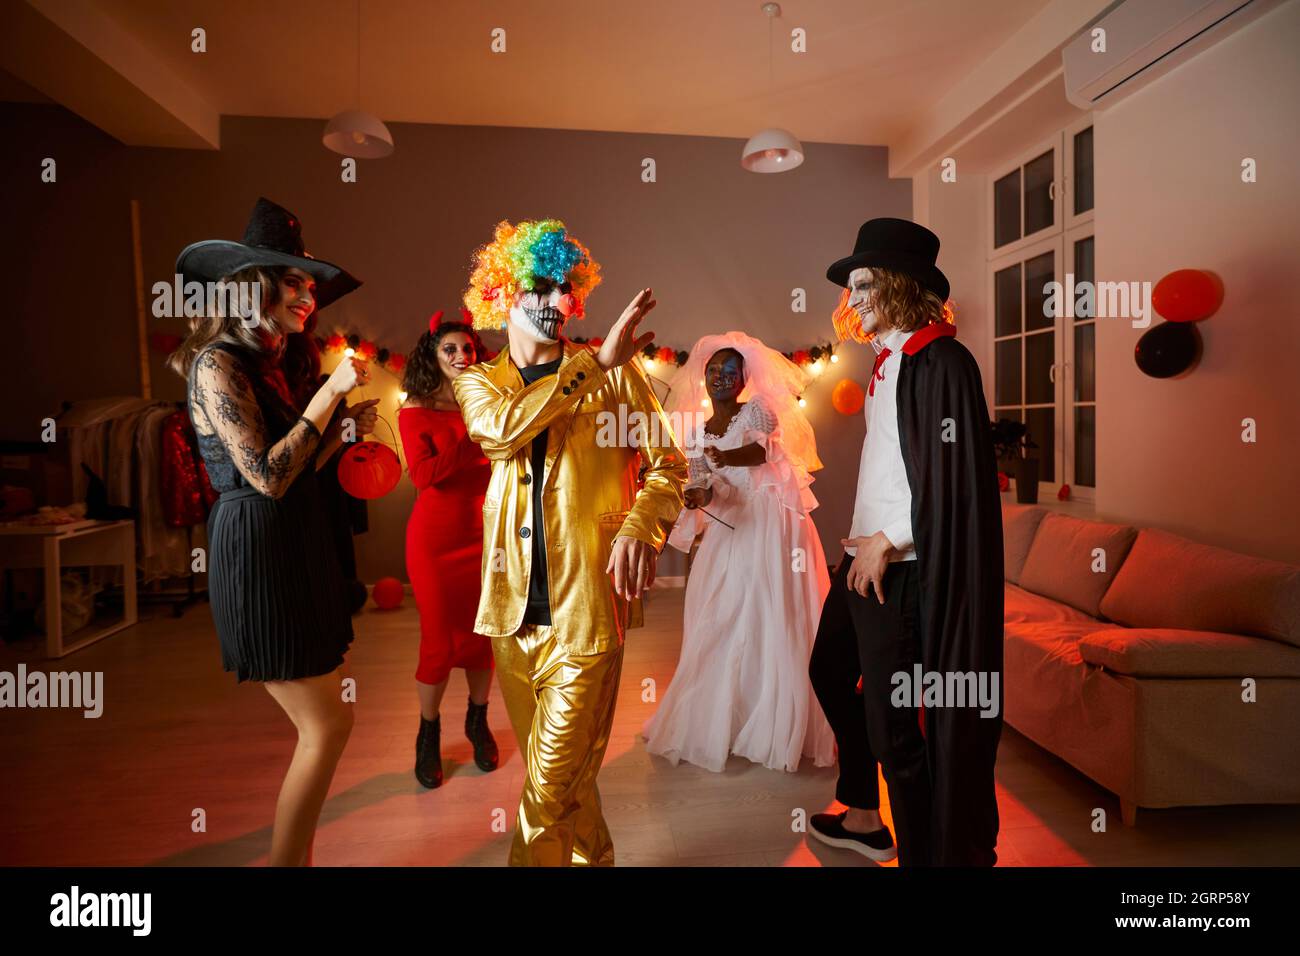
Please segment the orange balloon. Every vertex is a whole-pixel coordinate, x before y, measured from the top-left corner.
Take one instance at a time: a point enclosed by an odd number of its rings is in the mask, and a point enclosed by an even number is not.
[[[1158,281],[1152,292],[1152,305],[1156,312],[1170,322],[1196,322],[1207,318],[1219,308],[1223,298],[1223,288],[1217,276],[1198,269],[1182,269],[1169,273]]]
[[[402,583],[395,577],[386,577],[375,582],[372,591],[372,596],[377,606],[382,609],[389,610],[399,607],[402,603],[404,595],[404,589]]]
[[[847,416],[857,414],[862,410],[865,399],[865,394],[863,389],[856,381],[846,378],[837,383],[832,392],[832,405],[839,413]]]

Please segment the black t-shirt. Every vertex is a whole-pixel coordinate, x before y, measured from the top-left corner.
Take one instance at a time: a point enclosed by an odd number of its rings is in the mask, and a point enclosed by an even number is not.
[[[542,491],[549,429],[545,429],[533,439],[530,449],[530,471],[533,506],[533,523],[531,529],[532,565],[524,623],[551,626],[544,528],[542,517]],[[531,384],[547,376],[556,374],[562,359],[557,359],[551,362],[519,368],[520,373],[526,384]]]

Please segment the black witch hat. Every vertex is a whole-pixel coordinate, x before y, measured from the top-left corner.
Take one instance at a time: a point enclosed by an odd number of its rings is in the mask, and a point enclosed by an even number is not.
[[[847,288],[849,275],[856,269],[864,267],[879,267],[907,274],[916,280],[921,286],[937,295],[941,301],[947,301],[950,289],[948,280],[936,265],[940,244],[939,238],[931,231],[911,221],[894,218],[876,218],[866,222],[860,228],[852,255],[836,261],[827,270],[827,279],[836,284]]]
[[[281,266],[298,268],[312,276],[316,282],[315,299],[318,310],[360,287],[361,282],[337,265],[312,257],[305,252],[300,219],[289,211],[265,198],[259,198],[252,212],[242,242],[226,240],[205,240],[188,245],[177,258],[175,270],[185,281],[214,282],[252,266]]]

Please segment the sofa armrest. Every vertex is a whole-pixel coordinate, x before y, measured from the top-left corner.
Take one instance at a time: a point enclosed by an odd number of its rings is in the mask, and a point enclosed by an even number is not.
[[[1226,633],[1165,628],[1131,628],[1115,627],[1092,632],[1080,639],[1078,649],[1084,661],[1115,673],[1137,677],[1166,678],[1221,678],[1237,680],[1245,677],[1300,678],[1300,649],[1277,641]]]

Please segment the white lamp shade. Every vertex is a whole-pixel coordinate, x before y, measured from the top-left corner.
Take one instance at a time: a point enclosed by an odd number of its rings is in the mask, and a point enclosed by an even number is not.
[[[360,111],[345,111],[336,115],[327,123],[322,140],[327,148],[344,156],[371,159],[387,157],[394,151],[392,135],[384,123],[375,115]]]
[[[801,143],[787,130],[776,128],[770,128],[761,131],[747,141],[743,149],[741,163],[746,170],[762,173],[777,173],[796,168],[803,162],[804,155]]]

